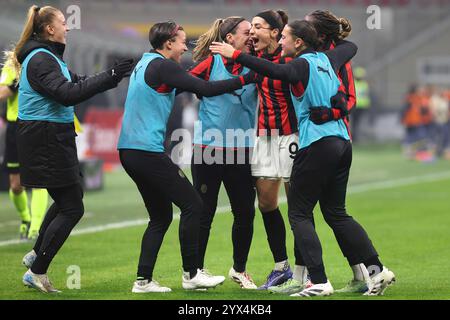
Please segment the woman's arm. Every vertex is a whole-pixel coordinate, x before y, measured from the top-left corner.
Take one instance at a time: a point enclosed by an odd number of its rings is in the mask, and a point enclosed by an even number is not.
[[[1,73],[0,80],[0,101],[3,101],[10,97],[16,93],[18,89],[18,83],[16,79],[16,75],[14,71],[10,67],[6,66],[4,66]]]
[[[336,47],[334,49],[330,50],[324,52],[328,57],[332,66],[336,73],[338,73],[339,69],[349,61],[356,55],[358,48],[354,43],[345,40],[341,40],[336,43]]]
[[[188,69],[188,72],[192,75],[198,78],[208,81],[210,76],[211,71],[214,64],[214,59],[212,55],[211,55],[207,57],[207,58]],[[176,91],[176,95],[178,95],[184,92],[185,91],[177,87]],[[199,95],[196,95],[198,99],[199,99],[203,98]]]
[[[286,64],[276,64],[270,61],[247,54],[246,54],[234,49],[230,44],[214,42],[210,47],[210,50],[214,53],[220,54],[227,58],[235,59],[237,62],[253,70],[259,74],[273,79],[280,80],[293,84],[295,84],[302,80],[301,74],[305,73],[309,73],[309,63],[304,59],[295,59]]]
[[[79,75],[75,73],[72,72],[72,71],[68,71],[70,72],[71,79],[72,81],[70,82],[76,83],[80,81],[82,81],[86,80],[87,76],[85,75]]]
[[[111,70],[105,71],[83,79],[82,77],[76,79],[78,82],[72,82],[67,79],[62,72],[59,64],[54,57],[46,53],[42,52],[35,55],[29,62],[27,70],[27,76],[31,86],[35,91],[65,106],[71,106],[82,102],[101,92],[114,88],[122,78],[115,76]]]
[[[342,117],[346,116],[353,111],[356,104],[356,94],[352,69],[351,62],[348,62],[344,65],[343,65],[339,71],[338,75],[341,81],[341,85],[338,91],[345,93],[347,97],[345,107],[341,112]]]
[[[4,85],[0,85],[0,102],[5,100],[13,95],[14,93],[9,87]]]
[[[214,57],[211,55],[207,57],[207,58],[200,62],[194,65],[193,67],[189,69],[189,73],[194,76],[201,79],[208,81],[210,76],[210,74],[214,64]]]
[[[250,83],[250,79],[241,76],[234,79],[215,81],[206,81],[193,76],[186,71],[177,63],[169,59],[165,59],[160,62],[158,69],[159,80],[161,84],[165,84],[171,87],[185,91],[189,91],[201,96],[208,97],[215,96],[241,89],[243,85]]]

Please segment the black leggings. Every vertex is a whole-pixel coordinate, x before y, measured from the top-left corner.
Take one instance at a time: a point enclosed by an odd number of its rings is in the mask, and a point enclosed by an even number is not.
[[[83,196],[83,191],[80,183],[70,186],[58,188],[51,188],[47,189],[54,202],[50,207],[47,212],[40,229],[38,238],[35,244],[34,249],[37,254],[37,257],[31,269],[35,274],[43,274],[47,273],[48,268],[51,262],[70,234],[72,230],[82,217],[84,213]]]
[[[364,229],[346,212],[345,202],[347,186],[352,158],[352,146],[350,142],[336,137],[326,137],[299,151],[294,162],[290,183],[290,188],[288,199],[289,218],[297,246],[308,269],[313,269],[323,266],[321,245],[313,224],[313,210],[318,201],[326,222],[332,228],[341,250],[351,266],[355,265],[377,255],[377,253]]]
[[[217,204],[220,187],[223,182],[225,188],[230,201],[232,213],[234,217],[232,229],[233,256],[234,268],[237,272],[241,272],[245,271],[253,235],[253,223],[255,215],[255,200],[256,194],[252,177],[249,158],[249,152],[241,150],[245,158],[242,162],[226,163],[226,151],[223,151],[223,164],[207,164],[203,162],[194,164],[195,156],[193,156],[192,163],[192,171],[194,187],[202,198],[204,205],[200,220],[199,249],[199,267],[203,268],[206,251],[213,219],[217,208]],[[193,152],[202,152],[203,150],[199,147],[195,147]],[[238,151],[231,151],[234,155],[234,159],[238,159]]]
[[[151,279],[157,256],[165,234],[170,226],[173,216],[172,202],[181,209],[179,229],[179,238],[184,271],[193,272],[198,268],[197,258],[198,254],[199,219],[202,209],[202,202],[199,196],[180,168],[173,163],[166,154],[126,149],[128,150],[120,150],[120,160],[127,173],[136,184],[143,199],[150,217],[150,221],[142,239],[141,251],[137,276]]]

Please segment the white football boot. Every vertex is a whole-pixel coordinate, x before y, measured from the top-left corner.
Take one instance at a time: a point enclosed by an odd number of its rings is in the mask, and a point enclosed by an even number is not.
[[[187,290],[206,289],[215,287],[220,284],[224,283],[225,277],[223,276],[214,276],[204,269],[197,269],[197,275],[190,280],[189,273],[184,272],[182,278],[182,287]]]
[[[24,275],[22,280],[24,285],[30,288],[33,288],[38,290],[44,293],[57,293],[62,292],[54,288],[54,287],[48,278],[47,274],[40,275],[36,274],[35,274],[30,270],[28,270]]]
[[[236,272],[234,268],[232,266],[229,272],[229,278],[240,285],[242,289],[251,289],[249,290],[257,289],[256,285],[249,274],[246,271],[242,272]]]
[[[133,293],[163,293],[172,292],[171,288],[165,287],[160,285],[157,281],[153,280],[149,282],[148,280],[138,280],[134,282],[134,284],[132,290]]]
[[[37,256],[36,252],[33,250],[32,250],[25,255],[22,260],[22,264],[28,269],[30,269],[32,266]]]
[[[328,296],[332,294],[333,294],[334,290],[330,282],[328,280],[326,283],[318,284],[314,284],[310,281],[308,281],[305,285],[304,289],[302,291],[289,295],[292,297],[307,297],[324,296]]]
[[[394,273],[383,266],[383,270],[379,273],[371,277],[367,280],[367,284],[368,290],[363,294],[369,296],[384,295],[384,293],[388,286],[394,284],[396,280],[395,275]]]

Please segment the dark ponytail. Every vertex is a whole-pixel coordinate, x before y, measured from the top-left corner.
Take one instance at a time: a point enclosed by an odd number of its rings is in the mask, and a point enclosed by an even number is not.
[[[350,21],[346,18],[339,18],[330,11],[322,10],[316,10],[308,15],[312,23],[316,29],[319,35],[325,35],[325,42],[330,41],[336,41],[348,37],[351,33],[352,29]]]
[[[352,28],[351,24],[349,19],[345,18],[339,18],[339,22],[341,26],[341,29],[339,35],[339,39],[344,39],[348,37],[351,34]]]
[[[283,25],[283,29],[285,25],[288,24],[289,19],[288,16],[286,12],[282,10],[278,10],[275,12],[277,12],[281,19]]]

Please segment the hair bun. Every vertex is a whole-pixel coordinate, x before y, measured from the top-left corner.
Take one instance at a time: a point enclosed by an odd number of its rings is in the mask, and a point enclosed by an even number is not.
[[[276,10],[276,11],[279,15],[280,16],[283,23],[285,26],[288,23],[289,19],[287,13],[283,10]]]
[[[350,21],[346,18],[340,18],[338,19],[339,23],[339,36],[342,40],[343,39],[347,37],[351,34],[352,29]]]

